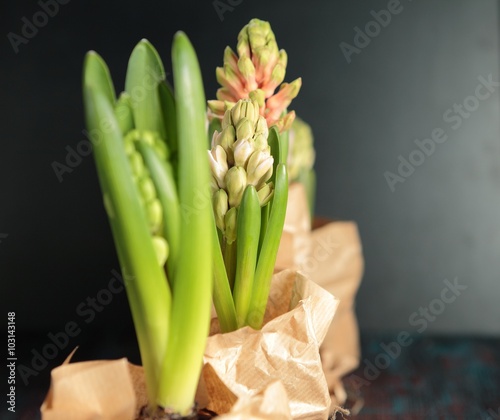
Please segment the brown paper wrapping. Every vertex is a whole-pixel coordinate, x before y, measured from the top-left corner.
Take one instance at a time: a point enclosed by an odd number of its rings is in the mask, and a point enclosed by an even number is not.
[[[319,354],[319,350],[338,305],[338,300],[295,270],[285,270],[274,276],[262,330],[257,331],[247,327],[225,334],[218,333],[218,323],[216,319],[212,320],[211,335],[208,339],[203,368],[196,400],[199,406],[217,412],[223,420],[272,420],[305,419],[316,420],[327,419],[330,406],[330,397]],[[80,420],[135,419],[141,407],[147,404],[147,398],[142,367],[131,365],[124,359],[110,361],[97,361],[65,364],[53,370],[51,387],[41,410],[43,420]]]
[[[110,361],[106,360],[65,364],[53,370],[51,388],[41,408],[42,420],[133,420],[138,418],[140,411],[148,402],[143,368],[129,363],[124,359]],[[209,401],[214,401],[213,408],[229,404],[230,408],[229,413],[216,417],[225,420],[291,420],[288,398],[284,386],[277,380],[253,395],[248,395],[238,399],[219,379],[209,365],[205,365],[196,398],[198,406],[207,406]]]
[[[230,413],[217,417],[221,420],[291,420],[292,418],[288,402],[286,391],[283,385],[279,380],[271,383],[263,390],[251,396],[247,396],[241,397],[231,409]]]
[[[208,339],[204,361],[212,367],[217,375],[231,391],[239,398],[254,394],[276,380],[281,380],[288,396],[291,413],[294,419],[305,419],[318,420],[327,418],[330,405],[330,397],[319,354],[319,347],[323,341],[338,304],[337,300],[330,294],[295,270],[285,270],[274,276],[263,328],[259,331],[246,327],[230,333],[213,335]],[[212,324],[212,334],[217,332],[217,321]],[[230,407],[225,407],[221,412],[225,412]]]
[[[134,419],[136,410],[136,398],[127,360],[123,359],[108,361],[91,361],[68,364],[64,364],[52,370],[51,375],[51,384],[49,392],[41,408],[42,420],[113,420]]]
[[[356,224],[352,222],[332,222],[311,231],[310,217],[305,189],[301,184],[295,183],[290,186],[285,224],[276,266],[277,270],[289,267],[294,267],[328,291],[340,300],[339,307],[321,348],[321,354],[325,373],[332,396],[332,404],[343,404],[347,397],[341,378],[358,366],[360,356],[358,327],[354,309],[354,299],[361,280],[364,264],[361,244]]]

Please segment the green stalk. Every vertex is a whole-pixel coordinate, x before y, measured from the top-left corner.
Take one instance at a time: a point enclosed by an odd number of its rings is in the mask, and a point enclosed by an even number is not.
[[[156,189],[158,197],[162,205],[163,213],[163,234],[169,245],[169,255],[167,261],[167,268],[168,278],[171,286],[173,285],[175,272],[178,259],[180,239],[180,228],[181,216],[177,191],[170,163],[163,160],[158,156],[153,148],[144,142],[139,142],[139,149],[148,169]]]
[[[226,272],[227,272],[228,282],[231,292],[234,288],[235,277],[236,269],[236,263],[237,259],[236,255],[237,247],[237,239],[231,243],[228,243],[224,238],[224,261]]]
[[[261,208],[261,223],[259,241],[258,253],[260,254],[267,229],[268,225],[270,210],[270,205],[269,203],[267,204]]]
[[[258,196],[254,186],[250,185],[245,189],[238,213],[237,226],[237,259],[235,280],[233,294],[238,324],[238,328],[245,325],[252,296],[252,291],[257,260],[261,222],[261,211]]]
[[[158,264],[149,229],[146,213],[139,199],[139,193],[134,183],[131,169],[123,145],[123,137],[113,110],[114,100],[110,99],[109,85],[112,85],[106,65],[96,53],[90,52],[85,58],[83,91],[87,126],[91,133],[94,146],[94,156],[105,205],[111,226],[125,283],[128,298],[136,331],[145,372],[149,400],[153,405],[156,398],[159,376],[159,367],[163,359],[167,345],[170,315],[171,296],[163,269]]]
[[[209,179],[209,164],[207,159],[206,144],[205,116],[206,106],[201,75],[195,52],[187,36],[179,31],[173,39],[172,58],[176,101],[179,156],[179,197],[181,209],[196,207],[196,211],[181,216],[181,237],[177,269],[175,275],[177,279],[174,283],[171,326],[168,337],[168,346],[161,372],[158,400],[159,405],[184,415],[191,412],[202,366],[202,360],[209,329],[213,270],[212,263],[212,249],[213,221]]]
[[[213,219],[213,236],[212,234],[213,252],[214,282],[213,289],[213,301],[217,314],[221,330],[223,333],[233,331],[237,329],[236,313],[234,305],[232,293],[225,266],[215,223],[215,219]]]
[[[97,91],[104,95],[111,105],[115,106],[116,100],[116,96],[114,87],[108,67],[102,58],[94,51],[89,51],[85,57],[84,66],[84,89],[92,87]]]
[[[272,277],[284,224],[288,194],[288,181],[286,167],[284,164],[279,164],[276,171],[275,188],[268,222],[268,226],[259,256],[255,273],[252,297],[247,319],[248,325],[255,329],[261,329],[270,289]]]

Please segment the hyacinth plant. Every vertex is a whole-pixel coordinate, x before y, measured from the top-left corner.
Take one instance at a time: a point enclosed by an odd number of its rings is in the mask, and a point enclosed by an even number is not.
[[[209,158],[212,172],[212,192],[214,213],[218,234],[214,249],[215,273],[214,301],[222,331],[229,331],[248,325],[259,330],[262,325],[284,221],[288,194],[288,182],[286,166],[281,152],[278,130],[274,127],[269,130],[266,120],[260,115],[258,102],[246,99],[238,101],[225,115],[222,121],[222,130],[214,132]]]
[[[145,375],[151,414],[160,409],[163,415],[188,415],[192,412],[209,326],[212,284],[212,253],[213,217],[209,201],[187,217],[181,209],[192,208],[194,201],[209,194],[209,167],[206,157],[206,105],[199,67],[194,49],[184,33],[176,33],[171,51],[175,94],[165,81],[165,70],[157,52],[148,41],[142,39],[132,52],[127,69],[125,91],[117,99],[106,63],[94,52],[88,52],[84,64],[83,89],[87,125],[94,144],[94,155],[105,207],[111,227],[137,335]]]
[[[222,86],[217,92],[217,100],[208,101],[209,117],[213,134],[209,157],[212,173],[212,193],[214,212],[219,241],[214,246],[215,274],[214,301],[222,331],[229,331],[248,325],[256,329],[261,328],[267,302],[278,249],[284,223],[288,194],[288,177],[286,163],[288,152],[288,132],[296,113],[287,111],[287,107],[298,94],[301,84],[300,77],[290,84],[284,83],[287,61],[287,52],[278,49],[275,37],[268,22],[253,18],[238,34],[237,54],[228,46],[224,53],[224,66],[216,69],[217,80]]]

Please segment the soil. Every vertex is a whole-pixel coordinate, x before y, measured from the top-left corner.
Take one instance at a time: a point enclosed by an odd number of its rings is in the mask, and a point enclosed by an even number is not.
[[[209,420],[215,418],[218,414],[210,410],[206,409],[202,409],[196,410],[190,415],[186,416],[182,416],[178,414],[165,413],[161,408],[158,408],[156,412],[152,414],[146,412],[147,406],[145,406],[141,409],[139,417],[135,420]]]

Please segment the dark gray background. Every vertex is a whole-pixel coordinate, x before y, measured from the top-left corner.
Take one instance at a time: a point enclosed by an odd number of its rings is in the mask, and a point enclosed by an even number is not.
[[[491,334],[500,333],[500,257],[500,140],[498,87],[455,131],[442,119],[445,111],[474,93],[480,75],[499,80],[498,3],[492,0],[401,1],[402,11],[348,63],[338,46],[342,41],[353,45],[354,27],[363,27],[374,18],[369,12],[387,8],[387,1],[243,1],[220,19],[211,1],[155,2],[72,0],[15,54],[6,36],[10,32],[20,33],[23,15],[29,19],[41,8],[33,1],[2,2],[0,16],[3,39],[0,71],[2,123],[0,147],[0,232],[9,235],[0,242],[0,293],[3,311],[16,311],[19,329],[44,333],[63,330],[65,323],[78,318],[75,312],[78,305],[107,285],[112,270],[118,267],[92,160],[89,156],[59,184],[50,164],[65,161],[65,146],[75,147],[82,140],[81,69],[84,52],[95,48],[108,62],[118,91],[122,88],[129,53],[142,37],[149,38],[161,53],[168,71],[171,39],[175,31],[182,28],[189,35],[199,55],[208,99],[214,97],[217,86],[214,73],[226,45],[235,46],[238,31],[252,16],[271,21],[279,43],[289,54],[287,81],[303,76],[303,89],[291,108],[313,126],[317,150],[318,196],[317,213],[329,217],[354,220],[359,224],[366,260],[366,273],[356,303],[362,330],[414,330],[407,317],[440,296],[446,278],[469,287],[424,332]],[[406,158],[415,148],[414,140],[427,138],[435,128],[443,128],[450,137],[392,193],[384,178],[384,171],[397,172],[399,154]],[[131,323],[124,292],[83,328],[91,335],[99,331],[130,331]]]

